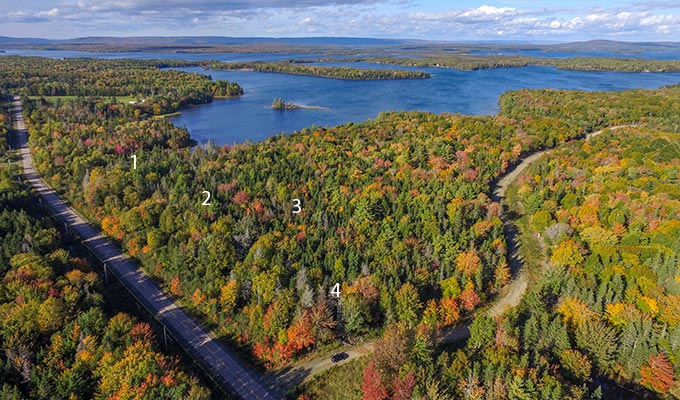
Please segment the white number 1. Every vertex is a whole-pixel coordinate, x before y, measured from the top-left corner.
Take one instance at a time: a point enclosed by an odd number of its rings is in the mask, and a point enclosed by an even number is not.
[[[131,157],[133,160],[133,169],[135,169],[136,171],[137,165],[137,156],[133,154]]]

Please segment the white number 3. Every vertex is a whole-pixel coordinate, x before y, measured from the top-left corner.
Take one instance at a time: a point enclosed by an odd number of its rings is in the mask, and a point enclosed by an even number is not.
[[[293,199],[293,213],[296,214],[300,213],[302,211],[300,199]]]

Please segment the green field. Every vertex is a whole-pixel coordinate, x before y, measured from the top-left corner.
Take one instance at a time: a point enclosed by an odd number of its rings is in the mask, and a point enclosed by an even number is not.
[[[299,390],[289,394],[287,398],[297,398],[294,396],[300,396],[305,395],[313,399],[337,400],[344,399],[361,399],[361,386],[363,379],[363,371],[367,363],[366,357],[346,363],[342,366],[336,366],[325,372],[312,378],[307,382],[300,386]]]

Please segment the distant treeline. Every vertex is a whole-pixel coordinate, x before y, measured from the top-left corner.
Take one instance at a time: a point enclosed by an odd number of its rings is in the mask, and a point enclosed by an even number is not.
[[[289,44],[268,43],[248,44],[170,44],[166,45],[162,44],[151,45],[143,44],[99,44],[93,43],[91,44],[57,44],[43,45],[37,44],[31,45],[9,44],[3,44],[4,48],[45,51],[70,51],[116,53],[143,53],[147,52],[175,54],[198,53],[209,53],[213,54],[222,53],[246,54],[253,53],[292,54],[355,54],[356,51],[325,45]]]
[[[551,66],[564,70],[598,71],[637,72],[680,72],[680,60],[650,60],[634,58],[611,58],[589,57],[555,58],[550,58],[519,56],[507,56],[501,55],[485,56],[455,55],[453,56],[435,56],[415,58],[374,57],[362,59],[371,63],[418,67],[438,67],[465,70],[500,68],[523,67],[531,65],[544,66]]]
[[[229,63],[212,61],[204,64],[204,68],[218,70],[252,70],[258,72],[264,72],[303,75],[349,80],[380,80],[403,79],[422,79],[431,78],[430,74],[420,71],[397,70],[391,69],[364,69],[349,67],[336,67],[309,65],[303,65],[298,62],[294,63],[286,62],[257,62]]]

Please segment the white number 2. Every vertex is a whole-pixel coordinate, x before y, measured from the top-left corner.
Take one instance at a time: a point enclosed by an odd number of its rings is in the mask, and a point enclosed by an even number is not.
[[[205,194],[206,196],[205,200],[202,203],[203,206],[207,206],[210,205],[210,199],[211,195],[209,191],[205,190],[201,192],[203,193],[201,194]]]
[[[302,211],[301,204],[301,200],[296,198],[297,199],[293,199],[293,213],[296,214],[300,213]]]

